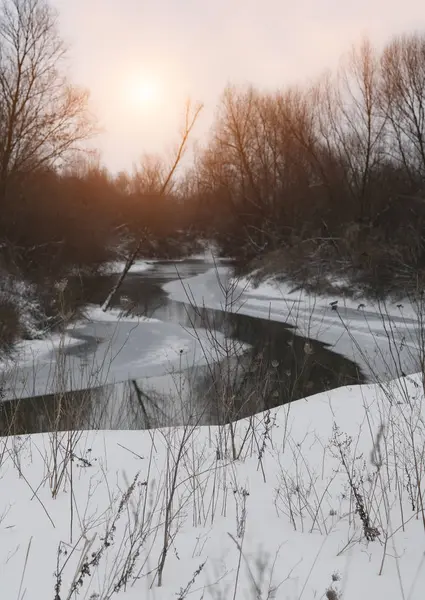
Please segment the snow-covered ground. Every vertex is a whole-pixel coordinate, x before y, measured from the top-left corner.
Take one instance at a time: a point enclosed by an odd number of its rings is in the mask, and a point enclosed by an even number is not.
[[[233,446],[228,426],[133,432],[96,431],[0,438],[0,587],[2,599],[60,600],[77,598],[125,600],[186,598],[254,600],[272,598],[285,600],[344,599],[422,600],[425,587],[424,458],[423,388],[420,377],[412,376],[384,386],[373,385],[344,388],[312,397],[235,424]]]
[[[100,306],[94,305],[88,305],[85,310],[85,317],[88,322],[97,322],[116,323],[121,322],[144,323],[152,323],[159,322],[159,320],[150,317],[142,316],[127,316],[120,310],[113,308],[111,308],[105,311]]]
[[[371,379],[377,380],[383,377],[389,379],[399,376],[402,372],[413,373],[419,370],[419,351],[421,335],[421,323],[414,306],[408,303],[372,303],[368,301],[356,300],[341,296],[321,296],[294,289],[289,283],[268,280],[255,287],[251,278],[230,279],[229,268],[219,266],[182,282],[175,281],[165,284],[164,288],[174,300],[193,303],[199,306],[242,313],[249,316],[284,322],[296,328],[297,332],[303,336],[321,341],[330,345],[334,351],[356,361]]]
[[[22,367],[35,364],[38,360],[42,360],[53,351],[59,348],[67,349],[80,343],[78,339],[73,338],[69,335],[52,334],[42,339],[34,339],[22,340],[15,345],[13,354],[9,356],[4,356],[0,361],[0,372],[5,372],[10,369],[14,369],[18,365]]]
[[[224,335],[199,329],[184,328],[178,324],[142,316],[136,317],[123,316],[119,310],[111,309],[105,312],[99,306],[86,306],[84,319],[69,326],[63,335],[50,334],[40,340],[26,340],[19,343],[11,357],[0,362],[0,381],[3,399],[21,398],[50,394],[58,391],[77,390],[124,382],[130,379],[157,378],[169,374],[176,375],[186,369],[223,359],[220,348],[224,341]],[[147,261],[137,261],[131,270],[142,275],[144,271],[153,268],[154,264]],[[160,276],[179,278],[178,269],[174,268],[170,273],[161,266]],[[115,263],[108,266],[109,272],[121,272],[123,264]],[[212,260],[212,254],[206,252],[198,260]],[[241,351],[243,347],[235,342],[234,351]],[[176,386],[169,377],[169,386]]]
[[[307,398],[225,427],[197,426],[145,431],[79,431],[0,438],[0,599],[63,600],[203,599],[268,600],[359,599],[422,600],[425,587],[425,414],[422,376],[412,375],[388,381],[397,369],[414,370],[420,325],[413,306],[375,305],[336,298],[313,296],[270,281],[255,288],[249,280],[231,280],[227,268],[219,267],[187,280],[168,283],[163,288],[176,300],[286,322],[303,334],[332,344],[334,349],[368,367],[382,383],[342,388]],[[117,421],[123,411],[123,381],[145,377],[155,380],[155,389],[170,385],[163,374],[217,359],[222,336],[148,318],[121,317],[118,312],[88,306],[84,320],[70,328],[65,335],[20,345],[19,368],[3,368],[6,397],[44,394],[59,385],[71,389],[109,383],[113,389],[111,400]],[[186,401],[184,388],[176,391]],[[338,299],[337,311],[330,305]]]
[[[91,306],[87,308],[85,320],[70,326],[64,336],[54,335],[44,340],[23,342],[14,356],[14,361],[4,362],[0,367],[0,372],[4,398],[20,398],[53,393],[58,390],[76,390],[123,382],[133,379],[157,377],[167,373],[176,374],[185,369],[221,359],[220,348],[224,341],[224,335],[200,329],[195,331],[183,328],[179,325],[145,317],[122,317],[116,309],[104,313],[99,307]],[[235,344],[235,352],[243,347]]]
[[[125,261],[115,261],[110,263],[109,263],[104,267],[103,272],[110,274],[120,274],[124,269],[126,265]],[[130,273],[142,273],[148,270],[152,267],[152,261],[141,260],[139,259],[134,262],[130,269]]]

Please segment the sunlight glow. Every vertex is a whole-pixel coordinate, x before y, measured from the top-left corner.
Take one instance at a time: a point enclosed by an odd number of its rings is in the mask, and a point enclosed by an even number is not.
[[[161,99],[161,89],[158,81],[153,78],[140,76],[141,77],[134,77],[126,87],[127,87],[125,94],[129,103],[135,108],[142,110],[146,110],[155,106]]]

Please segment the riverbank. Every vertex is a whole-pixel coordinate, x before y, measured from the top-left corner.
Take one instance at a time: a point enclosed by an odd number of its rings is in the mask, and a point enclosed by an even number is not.
[[[242,277],[251,277],[257,284],[272,279],[286,282],[313,295],[343,295],[348,298],[378,302],[398,302],[409,296],[417,296],[425,284],[425,272],[423,268],[410,268],[403,262],[393,264],[394,257],[391,253],[391,247],[384,250],[376,241],[376,246],[367,248],[367,252],[359,248],[352,248],[351,253],[336,246],[335,240],[317,241],[308,239],[270,251],[264,251],[254,258],[240,263],[238,267],[238,275]]]
[[[243,277],[234,277],[225,267],[218,267],[207,272],[181,282],[169,282],[163,287],[174,300],[217,309],[282,323],[294,329],[297,335],[328,344],[334,352],[355,361],[371,381],[388,380],[399,376],[403,373],[414,373],[419,370],[422,344],[421,339],[421,322],[424,306],[407,301],[403,302],[394,300],[374,301],[360,297],[354,298],[341,288],[333,293],[308,291],[290,282],[269,278],[263,281],[254,274]]]
[[[53,274],[44,263],[39,268],[31,270],[28,265],[14,259],[4,260],[0,252],[0,361],[10,361],[25,348],[30,347],[33,341],[47,339],[53,334],[63,331],[71,323],[81,319],[86,305],[92,302],[93,289],[86,290],[84,284],[91,280],[100,283],[98,291],[98,303],[102,305],[127,264],[123,258],[130,252],[122,249],[110,249],[103,261],[85,264],[63,265],[63,269]],[[178,264],[188,260],[197,260],[211,263],[215,261],[215,249],[211,244],[198,240],[186,241],[183,236],[181,243],[175,241],[160,247],[151,248],[148,256],[136,258],[129,271],[130,274],[140,274],[152,268],[158,263]],[[13,249],[9,249],[13,256]]]

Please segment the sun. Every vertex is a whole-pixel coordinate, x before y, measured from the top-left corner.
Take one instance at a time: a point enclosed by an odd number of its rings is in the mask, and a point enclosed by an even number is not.
[[[142,81],[137,86],[134,91],[135,96],[135,100],[141,104],[149,104],[155,101],[158,97],[158,92],[157,85],[152,81]]]
[[[146,110],[155,106],[160,100],[161,95],[159,82],[152,77],[135,77],[129,81],[125,94],[129,103],[136,109]]]

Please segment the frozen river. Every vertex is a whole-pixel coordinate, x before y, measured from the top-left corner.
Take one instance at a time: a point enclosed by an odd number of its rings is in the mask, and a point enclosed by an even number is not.
[[[16,364],[2,370],[3,401],[0,413],[0,430],[16,433],[42,431],[57,428],[141,428],[187,422],[213,423],[249,414],[304,396],[339,386],[376,378],[396,376],[398,368],[410,372],[417,370],[414,339],[418,328],[412,311],[404,315],[400,306],[387,317],[380,308],[339,301],[338,311],[334,310],[331,298],[314,299],[283,284],[264,284],[256,289],[245,280],[233,281],[231,265],[225,262],[216,265],[209,260],[199,258],[176,262],[156,261],[131,271],[113,302],[112,310],[104,314],[99,307],[114,283],[116,273],[71,283],[79,286],[86,304],[85,317],[67,329],[66,334],[22,345]],[[388,339],[388,322],[392,327],[394,344],[400,346],[400,360],[394,361]],[[232,398],[232,408],[228,407],[228,398]]]

